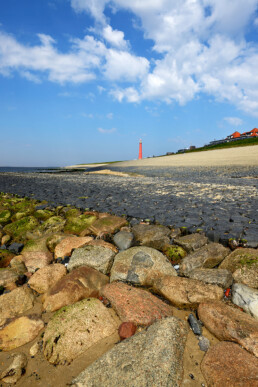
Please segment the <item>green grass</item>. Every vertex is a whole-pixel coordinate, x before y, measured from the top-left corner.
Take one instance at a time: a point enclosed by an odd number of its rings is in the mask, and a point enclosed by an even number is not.
[[[219,149],[231,148],[236,147],[240,147],[254,145],[258,145],[258,138],[248,138],[250,139],[246,139],[229,142],[223,143],[222,144],[210,145],[199,148],[198,149],[190,150],[185,151],[185,153],[197,152],[204,151]]]

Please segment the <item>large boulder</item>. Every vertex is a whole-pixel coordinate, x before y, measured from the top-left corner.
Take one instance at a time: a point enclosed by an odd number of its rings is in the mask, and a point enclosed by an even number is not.
[[[129,282],[136,285],[151,286],[153,282],[154,278],[165,275],[177,276],[177,273],[167,258],[160,252],[150,247],[140,246],[142,247],[133,247],[127,250],[121,252],[116,255],[111,271],[110,282],[117,281],[117,280]]]
[[[186,323],[175,317],[169,317],[154,324],[144,331],[121,343],[113,348],[92,364],[72,381],[72,386],[81,387],[91,387],[95,386],[118,387],[123,386],[128,387],[135,386],[139,387],[154,386],[181,386],[183,375],[183,356],[188,330]]]
[[[201,364],[201,370],[207,382],[208,386],[219,387],[231,387],[235,386],[240,387],[254,387],[258,385],[257,381],[258,373],[258,359],[243,349],[238,344],[227,342],[221,342],[209,349]]]
[[[197,233],[188,235],[178,237],[174,239],[174,243],[180,246],[189,253],[195,251],[199,249],[208,243],[208,238],[205,236],[201,234]]]
[[[146,326],[151,324],[157,320],[165,317],[172,316],[172,307],[166,304],[146,290],[135,288],[120,282],[119,283],[108,284],[101,290],[101,294],[109,301],[121,320],[124,322],[131,322],[140,325]]]
[[[100,246],[84,246],[73,251],[71,258],[67,267],[68,271],[70,271],[81,266],[85,266],[86,265],[91,267],[105,274],[108,274],[112,265],[115,254],[111,249]]]
[[[233,278],[231,272],[225,269],[204,269],[200,268],[202,269],[196,269],[190,272],[189,274],[189,278],[195,279],[206,283],[220,286],[225,289],[231,286],[233,282]]]
[[[226,248],[220,244],[216,243],[211,243],[204,246],[198,250],[187,256],[181,261],[180,268],[180,274],[187,276],[195,269],[200,268],[212,268],[216,266],[229,254],[230,250]]]
[[[199,304],[206,301],[211,300],[219,300],[223,298],[223,290],[220,286],[205,284],[204,282],[192,279],[184,278],[180,277],[165,276],[158,278],[154,281],[153,286],[154,291],[160,294],[171,302],[175,306],[182,308],[189,308],[196,309]]]
[[[97,219],[90,227],[90,229],[96,236],[100,237],[105,234],[113,234],[118,231],[119,231],[121,227],[125,226],[127,224],[127,220],[125,218],[114,216],[105,216],[105,217]]]
[[[45,331],[43,342],[44,355],[49,362],[53,364],[60,364],[71,363],[77,357],[102,339],[112,335],[117,331],[119,324],[115,321],[110,312],[98,299],[89,298],[63,308],[56,312],[49,322]]]
[[[44,295],[42,299],[44,309],[49,312],[57,310],[64,306],[74,303],[88,297],[98,297],[100,289],[109,282],[109,278],[93,268],[84,266],[76,269],[67,275],[62,278],[51,287]]]
[[[46,266],[36,271],[31,277],[28,282],[29,286],[34,290],[41,294],[46,292],[53,286],[62,278],[65,276],[67,271],[65,266],[61,264],[52,264],[47,266]]]
[[[233,273],[238,269],[240,269],[246,266],[251,268],[256,268],[258,265],[258,251],[257,249],[245,248],[238,248],[230,254],[227,257],[220,265],[219,268],[223,269],[227,269]]]
[[[5,351],[10,351],[16,348],[26,344],[31,341],[35,339],[39,333],[44,327],[44,323],[39,316],[35,315],[24,316],[18,317],[12,320],[2,327],[0,331],[0,350]]]
[[[237,283],[233,285],[232,290],[232,302],[242,308],[248,313],[256,319],[258,320],[258,290],[254,289],[242,284],[237,284]]]
[[[253,318],[244,312],[229,306],[222,302],[207,302],[199,305],[198,312],[199,319],[203,322],[206,328],[220,340],[236,342],[250,352],[258,356],[258,322]]]
[[[234,271],[233,276],[235,282],[237,283],[241,283],[248,286],[253,288],[258,289],[258,265],[251,265],[250,267],[248,266],[244,266]]]
[[[70,256],[73,250],[82,246],[94,239],[91,237],[81,237],[71,236],[63,239],[56,245],[54,252],[55,258],[63,258],[66,256]]]
[[[3,294],[0,298],[0,326],[4,324],[8,318],[12,318],[17,316],[32,308],[34,304],[34,300],[35,298],[32,291],[26,286],[19,287],[13,290],[9,293]]]
[[[171,232],[169,228],[161,225],[152,225],[142,224],[138,224],[134,226],[133,225],[132,232],[134,236],[135,242],[137,245],[148,246],[156,249],[161,250],[164,245],[169,243],[170,241],[170,237],[169,239],[170,232]]]

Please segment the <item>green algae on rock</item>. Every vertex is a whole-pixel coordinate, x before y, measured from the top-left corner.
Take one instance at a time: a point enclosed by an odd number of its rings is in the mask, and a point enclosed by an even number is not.
[[[37,220],[37,219],[32,216],[28,216],[16,221],[9,224],[4,227],[4,231],[9,235],[13,237],[15,241],[27,239],[26,238],[27,231],[28,232],[30,232],[34,230],[39,224]]]
[[[0,211],[0,224],[3,225],[9,222],[11,218],[11,212],[8,210],[2,210],[4,211]]]
[[[37,218],[37,219],[45,221],[46,220],[53,216],[54,216],[54,212],[46,209],[44,210],[39,210],[41,209],[37,210],[34,213],[35,218]]]
[[[172,264],[176,264],[180,262],[187,254],[185,250],[180,246],[176,245],[171,245],[167,244],[163,247],[162,251],[167,257],[171,262]]]
[[[4,268],[9,267],[7,266],[11,263],[10,262],[14,256],[15,255],[8,250],[4,249],[2,250],[0,250],[0,268]]]
[[[68,218],[66,224],[64,228],[65,233],[76,235],[78,235],[83,231],[86,229],[87,229],[95,222],[96,218],[96,216],[85,215],[81,215],[77,217],[73,216]]]

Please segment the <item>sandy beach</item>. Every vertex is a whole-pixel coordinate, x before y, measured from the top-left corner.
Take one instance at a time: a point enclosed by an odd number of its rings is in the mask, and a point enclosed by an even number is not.
[[[112,166],[127,167],[135,166],[144,167],[160,166],[164,167],[175,166],[185,166],[183,167],[192,166],[227,166],[258,166],[258,145],[254,145],[256,146],[240,147],[206,151],[181,154],[151,158],[121,162],[112,164]]]

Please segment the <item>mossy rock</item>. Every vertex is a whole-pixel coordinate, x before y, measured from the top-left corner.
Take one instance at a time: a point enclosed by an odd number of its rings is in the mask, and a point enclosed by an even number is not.
[[[168,258],[171,262],[173,264],[178,264],[187,254],[187,252],[181,247],[177,245],[165,245],[162,250],[163,252]]]
[[[47,239],[46,243],[49,250],[49,251],[53,253],[57,244],[61,242],[61,241],[67,237],[67,235],[61,234],[54,234],[50,236]]]
[[[64,229],[65,233],[74,234],[74,235],[78,235],[83,231],[91,226],[96,219],[97,219],[96,216],[85,215],[81,215],[77,217],[69,217],[66,224]]]
[[[60,216],[53,216],[48,219],[41,225],[40,226],[38,232],[42,235],[46,234],[47,235],[55,233],[59,233],[59,232],[63,231],[66,220]]]
[[[19,241],[25,240],[27,232],[31,232],[31,231],[35,230],[35,228],[39,226],[37,219],[32,216],[28,216],[16,221],[9,224],[4,227],[4,229],[5,233],[13,237],[14,240]]]
[[[11,220],[11,216],[12,216],[10,211],[8,210],[4,210],[0,211],[0,224],[2,225],[6,224]]]
[[[15,255],[9,251],[4,249],[2,250],[0,250],[0,268],[7,268],[9,266],[10,262]]]
[[[13,215],[12,217],[12,221],[16,221],[21,219],[32,214],[33,212],[34,211],[30,208],[31,209],[28,209],[22,212],[18,212]]]
[[[65,207],[61,210],[61,214],[65,216],[66,219],[71,218],[79,217],[81,215],[81,211],[80,210],[76,208]]]
[[[21,253],[21,254],[27,252],[36,252],[38,251],[43,252],[47,252],[49,251],[47,247],[47,239],[46,237],[44,238],[40,238],[27,241]]]
[[[18,199],[18,200],[13,199],[12,202],[12,207],[15,212],[22,212],[29,211],[33,212],[34,207],[35,203],[36,205],[35,200],[22,199]]]
[[[36,217],[37,219],[45,221],[54,215],[54,213],[52,211],[48,210],[38,210],[34,212],[35,219]]]

